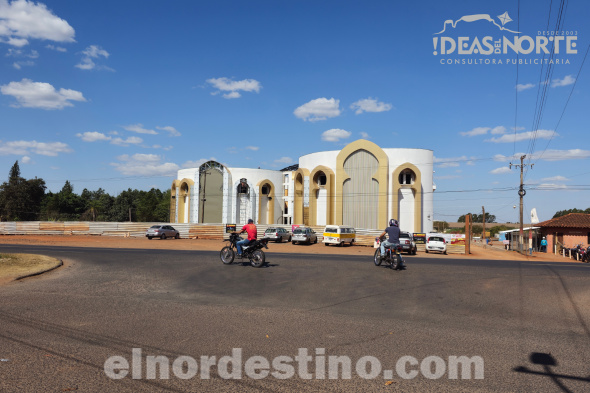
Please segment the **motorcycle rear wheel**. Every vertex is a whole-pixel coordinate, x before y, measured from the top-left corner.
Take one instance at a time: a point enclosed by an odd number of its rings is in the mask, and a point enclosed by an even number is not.
[[[250,260],[251,265],[254,267],[258,268],[264,265],[265,261],[265,255],[263,251],[261,250],[257,250],[253,251],[252,256]]]
[[[260,250],[255,250],[252,252],[252,256],[250,259],[250,264],[254,267],[262,267],[262,266],[266,260],[266,255],[264,255],[264,251]]]
[[[396,270],[398,269],[400,256],[399,254],[393,254],[393,255],[389,257],[389,260],[391,269]]]
[[[376,266],[380,266],[382,262],[382,260],[380,258],[380,249],[376,249],[374,256],[374,263]]]
[[[232,264],[234,260],[235,256],[235,254],[232,248],[228,246],[225,246],[220,252],[220,257],[222,262],[227,265]]]

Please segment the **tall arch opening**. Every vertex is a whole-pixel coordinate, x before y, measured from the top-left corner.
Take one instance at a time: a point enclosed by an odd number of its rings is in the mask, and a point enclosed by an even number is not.
[[[302,173],[296,173],[295,178],[294,213],[294,224],[304,224],[303,220],[304,202],[303,204],[304,190],[304,181]]]
[[[238,184],[236,190],[236,216],[237,214],[236,221],[238,225],[243,225],[247,223],[248,219],[254,217],[250,217],[250,213],[252,210],[252,198],[253,198],[250,187],[246,179],[242,178]]]
[[[374,177],[379,168],[379,163],[376,157],[368,151],[362,149],[356,151],[347,157],[344,163],[344,169],[349,177],[343,184],[343,224],[353,226],[359,228],[378,228],[378,210],[379,182]]]
[[[177,195],[178,203],[178,223],[189,223],[190,215],[190,189],[189,184],[185,181],[183,181],[180,186],[179,191],[179,195]]]
[[[417,167],[409,163],[405,163],[396,168],[392,175],[392,185],[393,183],[392,195],[394,196],[392,210],[395,217],[399,217],[400,229],[410,232],[421,232],[423,227],[422,222],[422,196],[421,173]]]
[[[373,142],[361,139],[351,143],[341,150],[337,157],[336,167],[334,223],[338,224],[353,225],[360,228],[384,228],[387,224],[388,219],[387,200],[389,180],[388,175],[389,159],[383,150]]]
[[[259,207],[258,224],[274,224],[274,213],[275,199],[274,201],[275,192],[273,183],[268,180],[264,180],[258,183],[259,193]]]
[[[221,223],[223,210],[223,166],[215,161],[209,161],[199,166],[199,223]]]

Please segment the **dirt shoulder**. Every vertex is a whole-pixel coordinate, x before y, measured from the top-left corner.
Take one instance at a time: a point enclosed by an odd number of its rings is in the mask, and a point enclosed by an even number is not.
[[[163,240],[157,239],[149,240],[143,237],[124,237],[81,235],[0,235],[0,253],[2,244],[41,245],[46,245],[72,247],[130,248],[145,249],[196,250],[219,251],[225,243],[220,240],[190,239],[169,239]],[[497,260],[519,260],[561,262],[577,262],[561,256],[548,253],[536,253],[532,256],[524,256],[516,252],[505,250],[499,247],[488,247],[484,248],[480,245],[472,245],[470,255],[457,254],[445,255],[419,252],[420,257],[448,259],[446,258],[454,258]],[[321,243],[309,245],[294,245],[290,243],[269,243],[267,252],[313,254],[358,255],[366,255],[371,258],[374,253],[374,248],[366,246],[326,246]]]

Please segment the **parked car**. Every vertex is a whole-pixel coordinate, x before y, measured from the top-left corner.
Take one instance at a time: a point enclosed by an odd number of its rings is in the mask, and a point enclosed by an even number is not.
[[[399,236],[400,242],[400,244],[402,248],[402,252],[407,252],[407,253],[412,255],[416,255],[417,251],[417,247],[415,241],[414,241],[412,233],[402,231]]]
[[[169,237],[173,238],[178,239],[180,238],[180,234],[176,229],[169,225],[152,225],[146,232],[145,236],[150,240],[155,237],[158,237],[163,240]]]
[[[447,249],[446,242],[444,238],[440,236],[432,236],[427,238],[426,246],[425,251],[427,253],[431,251],[442,252],[443,254],[447,254]]]
[[[283,228],[268,227],[264,233],[264,237],[269,239],[274,240],[277,242],[283,242],[285,239],[287,242],[291,241],[291,235],[290,233],[287,229]]]
[[[291,238],[292,244],[301,243],[305,243],[309,244],[313,243],[317,243],[317,234],[311,228],[307,227],[298,227],[293,230],[293,233]]]

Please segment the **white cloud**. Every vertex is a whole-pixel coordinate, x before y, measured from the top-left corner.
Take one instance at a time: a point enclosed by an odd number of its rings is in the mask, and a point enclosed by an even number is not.
[[[549,177],[541,179],[543,180],[541,181],[571,181],[571,180],[565,177],[561,176],[558,175],[558,176]]]
[[[99,46],[95,45],[91,45],[82,52],[83,56],[80,63],[74,66],[83,70],[90,70],[94,69],[114,71],[110,68],[102,65],[96,65],[93,59],[98,59],[103,56],[105,59],[109,57],[109,53],[105,50]]]
[[[360,132],[362,138],[365,139],[370,139],[370,137],[368,133],[364,132]]]
[[[521,131],[525,129],[525,127],[519,126],[515,127],[511,127],[512,130],[515,131]]]
[[[554,79],[551,83],[551,87],[561,87],[570,85],[574,83],[576,79],[571,76],[573,75],[568,75],[561,79]]]
[[[168,132],[170,136],[177,137],[177,136],[181,136],[181,133],[171,126],[167,126],[161,127],[157,126],[156,128],[160,130],[163,130]]]
[[[325,98],[317,98],[295,109],[294,114],[297,117],[306,121],[308,120],[312,122],[323,120],[339,116],[341,113],[339,106],[340,101],[333,98],[329,99]]]
[[[18,61],[13,63],[13,67],[18,70],[22,69],[23,66],[31,66],[35,65],[35,62],[29,60],[27,61]]]
[[[149,129],[143,128],[143,124],[139,123],[131,125],[126,126],[122,126],[125,130],[138,133],[143,134],[157,135],[158,133],[156,131]]]
[[[590,151],[588,150],[575,149],[567,150],[550,150],[540,151],[526,157],[526,158],[531,160],[558,161],[567,160],[586,159],[590,158]],[[494,161],[502,161],[506,162],[511,161],[518,162],[521,156],[525,155],[525,153],[516,153],[511,156],[506,156],[499,154],[494,156]]]
[[[20,161],[21,163],[26,164],[30,163],[32,159],[30,158],[32,157],[27,156],[23,156]]]
[[[137,145],[143,143],[143,139],[139,137],[133,136],[129,137],[125,139],[118,137],[113,138],[102,133],[98,132],[86,132],[77,134],[75,135],[83,140],[83,141],[88,142],[106,141],[110,141],[110,144],[121,146]]]
[[[193,161],[186,161],[182,166],[183,169],[190,168],[197,168],[199,167],[206,162],[211,161],[217,161],[216,158],[212,157],[208,159],[201,159]]]
[[[54,50],[60,52],[67,52],[67,49],[62,47],[56,46],[49,44],[45,46],[47,49]]]
[[[477,158],[475,157],[460,156],[462,157],[439,158],[435,157],[434,162],[438,168],[459,167],[461,162],[463,162],[467,165],[476,165],[470,160],[474,160]]]
[[[435,176],[433,177],[437,180],[448,180],[460,178],[462,177],[459,175],[444,175],[442,176]]]
[[[210,84],[218,90],[211,95],[216,95],[222,92],[230,92],[222,95],[227,99],[233,99],[241,97],[240,91],[250,92],[254,92],[258,93],[262,87],[259,81],[252,79],[246,79],[239,81],[235,81],[231,79],[224,77],[219,78],[210,78],[205,81]]]
[[[460,135],[465,136],[472,137],[474,136],[487,134],[490,129],[492,128],[486,127],[477,127],[469,131],[464,132],[460,132]]]
[[[14,96],[18,103],[10,106],[17,107],[38,108],[48,110],[62,109],[74,105],[69,101],[74,101],[85,102],[86,100],[81,92],[69,89],[61,88],[58,92],[50,83],[38,82],[34,82],[28,79],[23,79],[19,82],[10,82],[9,84],[0,86],[0,92],[4,95]]]
[[[274,160],[274,163],[279,164],[286,164],[288,165],[293,163],[294,161],[292,158],[288,157],[281,157],[280,159]]]
[[[49,156],[56,156],[60,153],[68,153],[72,151],[67,144],[60,142],[51,142],[49,143],[33,141],[18,141],[4,142],[0,141],[0,155],[26,155],[35,154]]]
[[[501,134],[505,134],[507,130],[506,127],[502,126],[499,126],[492,128],[490,132],[491,134],[496,135]]]
[[[505,156],[501,154],[497,154],[493,157],[494,161],[504,162],[520,160],[520,157],[526,154],[524,153],[515,153],[514,155],[510,156]]]
[[[21,47],[27,45],[30,39],[37,39],[54,41],[59,42],[74,42],[75,31],[66,21],[56,16],[43,4],[25,0],[17,0],[10,2],[6,0],[0,0],[0,41],[14,46]]]
[[[245,149],[254,151],[258,151],[259,149],[259,147],[253,146],[246,146]]]
[[[322,135],[321,139],[324,141],[333,142],[338,142],[342,139],[346,139],[350,137],[351,136],[351,132],[345,130],[339,129],[332,129],[325,131]]]
[[[143,143],[143,139],[138,137],[133,136],[131,137],[126,138],[128,139],[123,139],[119,137],[113,138],[110,143],[114,145],[123,146],[128,146],[132,144],[139,144]]]
[[[572,149],[570,150],[547,150],[543,152],[538,152],[533,155],[533,159],[539,159],[547,161],[556,161],[567,160],[582,159],[586,159],[590,158],[590,150]]]
[[[551,130],[537,130],[536,132],[530,131],[520,133],[510,134],[505,134],[498,138],[493,138],[485,140],[485,142],[502,143],[509,143],[518,142],[526,140],[537,139],[550,139],[555,136],[560,135]]]
[[[111,140],[112,138],[102,133],[98,132],[85,132],[83,133],[77,133],[76,136],[80,138],[84,141],[86,142],[107,141]]]
[[[505,174],[510,173],[512,172],[510,168],[506,166],[507,167],[500,167],[490,171],[489,173],[492,174]]]
[[[350,108],[354,110],[356,109],[355,113],[360,114],[364,112],[382,112],[391,110],[393,107],[390,103],[379,102],[375,99],[369,97],[369,98],[360,100],[352,104]]]
[[[125,175],[132,176],[160,176],[173,176],[180,169],[178,165],[174,163],[166,163],[162,162],[162,157],[152,154],[135,154],[132,156],[126,155],[122,155],[116,158],[120,161],[111,164],[116,170]]]
[[[461,165],[457,162],[453,162],[449,161],[450,162],[445,162],[437,165],[437,167],[441,168],[454,167],[458,167]]]
[[[5,56],[8,57],[13,57],[17,58],[22,57],[28,58],[35,59],[39,57],[39,55],[38,51],[34,50],[32,50],[28,53],[20,49],[9,48]]]
[[[240,98],[241,96],[241,94],[239,92],[235,91],[221,95],[225,98],[228,99],[233,99]]]
[[[529,83],[527,84],[517,84],[516,86],[516,90],[519,92],[529,89],[533,88],[536,86],[533,84]]]
[[[542,183],[543,184],[539,184],[536,188],[538,190],[561,190],[569,188],[567,186],[562,184]]]

